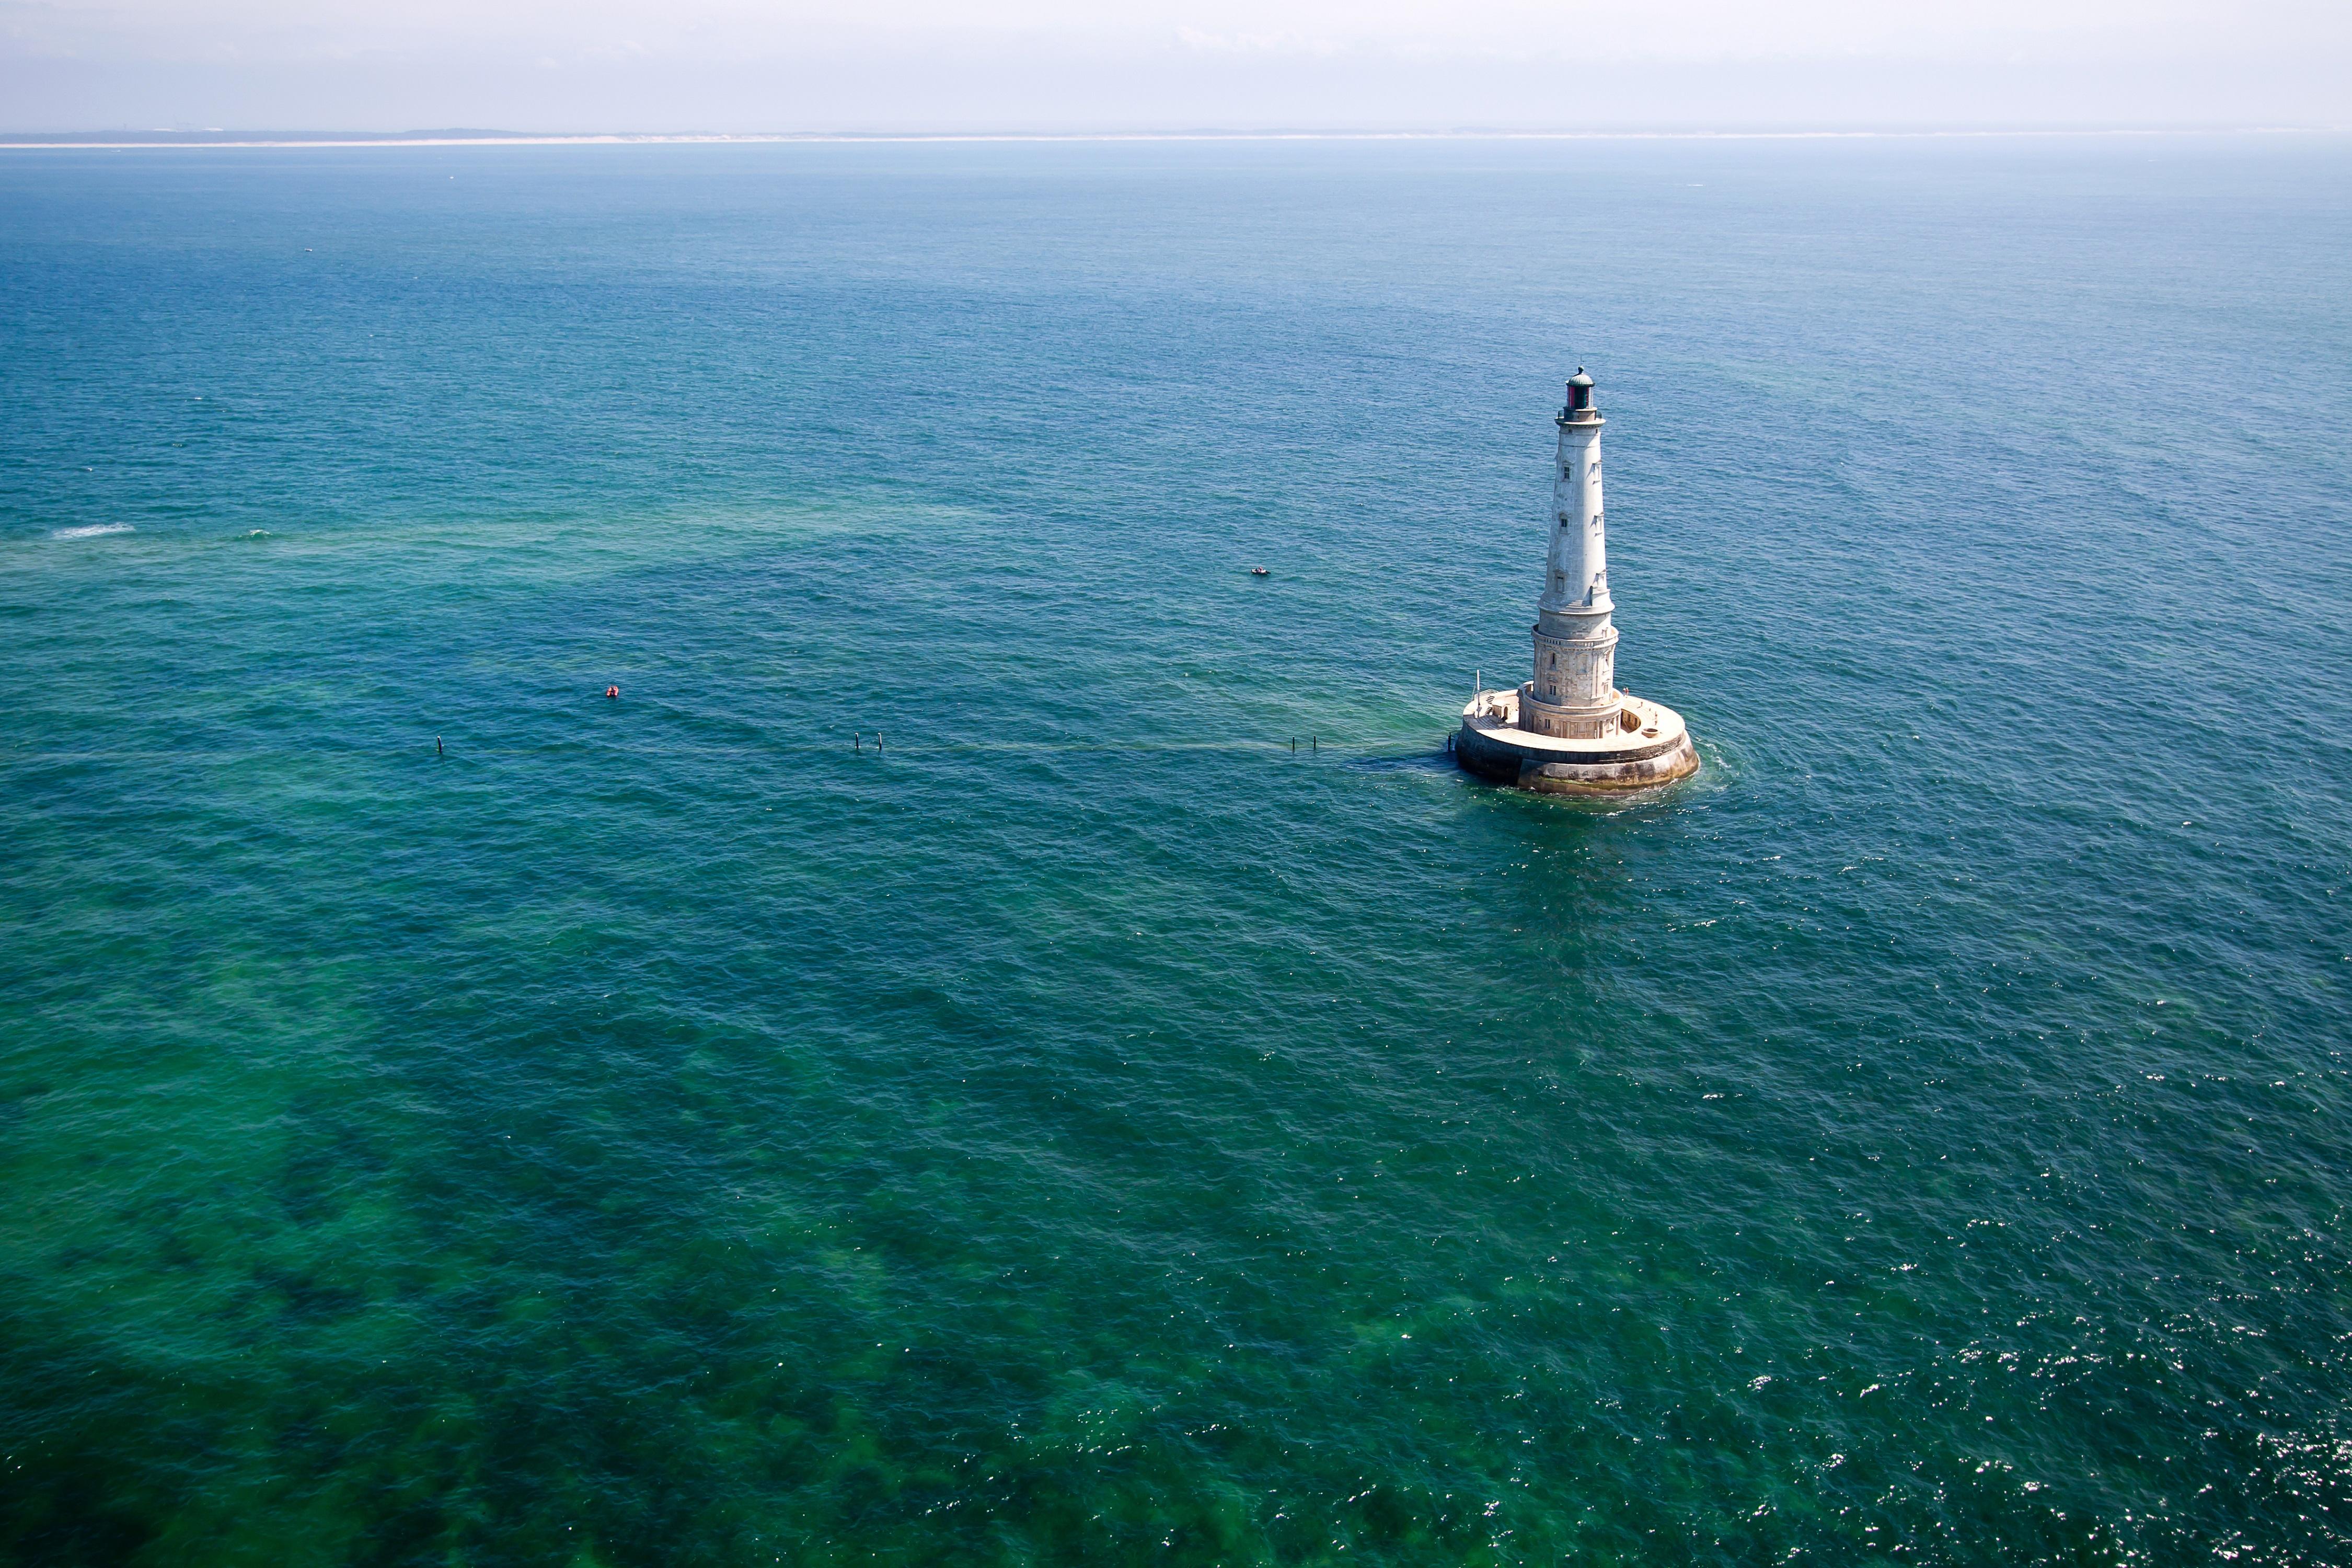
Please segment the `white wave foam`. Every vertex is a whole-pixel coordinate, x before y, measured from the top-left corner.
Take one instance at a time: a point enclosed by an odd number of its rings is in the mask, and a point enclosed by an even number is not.
[[[134,526],[127,523],[107,523],[80,526],[54,531],[50,537],[61,540],[89,538],[134,531]]]

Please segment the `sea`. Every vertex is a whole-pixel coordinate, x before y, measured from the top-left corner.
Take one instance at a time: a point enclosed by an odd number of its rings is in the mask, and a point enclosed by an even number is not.
[[[0,171],[0,1563],[35,1565],[2345,1563],[2352,1533],[2352,136],[1247,140],[8,150]],[[1444,746],[1472,690],[1524,678],[1564,377],[1599,383],[1622,687],[1687,716],[1705,771],[1664,793],[1592,804],[1519,795],[1463,775]]]

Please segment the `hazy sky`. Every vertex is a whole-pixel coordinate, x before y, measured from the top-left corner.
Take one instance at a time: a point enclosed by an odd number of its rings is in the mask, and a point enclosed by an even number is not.
[[[1116,6],[1056,0],[871,0],[856,5],[763,0],[0,0],[0,126],[15,130],[132,128],[823,131],[1237,129],[1741,129],[1914,127],[2346,125],[2352,122],[2352,0],[1975,0],[1880,5],[1859,0],[1149,0]]]

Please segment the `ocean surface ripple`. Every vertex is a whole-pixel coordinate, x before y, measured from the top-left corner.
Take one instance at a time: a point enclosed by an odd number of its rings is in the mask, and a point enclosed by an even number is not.
[[[713,146],[16,153],[0,161],[0,1563],[2317,1563],[2352,1560],[2352,1004],[2351,141],[2138,139],[1947,142]],[[1601,383],[1623,683],[1688,715],[1708,765],[1688,788],[1602,809],[1523,797],[1465,780],[1441,748],[1471,681],[1524,668],[1559,379],[1583,363]]]

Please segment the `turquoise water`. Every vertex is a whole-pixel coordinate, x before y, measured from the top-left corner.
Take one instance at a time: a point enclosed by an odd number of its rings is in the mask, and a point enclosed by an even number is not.
[[[0,1562],[26,1564],[2322,1563],[2352,1557],[2352,942],[2351,142],[2109,142],[799,146],[11,153],[0,172]],[[1623,684],[1690,716],[1707,769],[1675,793],[1601,810],[1465,781],[1439,750],[1475,672],[1515,679],[1538,582],[1559,379],[1582,363],[1601,380]]]

